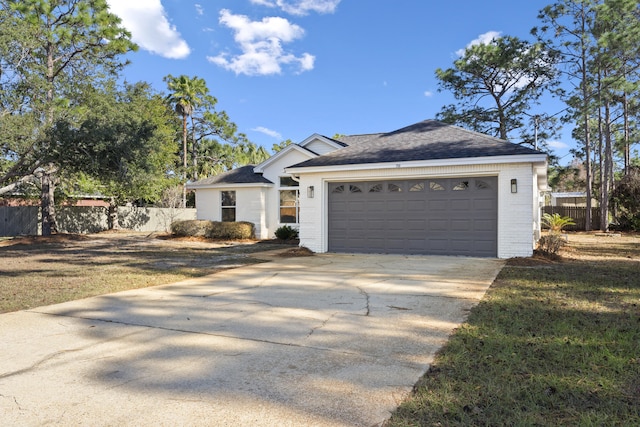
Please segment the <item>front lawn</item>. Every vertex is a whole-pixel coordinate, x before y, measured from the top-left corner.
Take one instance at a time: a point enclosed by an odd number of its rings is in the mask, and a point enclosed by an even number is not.
[[[290,248],[290,245],[268,244],[257,242],[228,242],[203,239],[175,239],[138,233],[101,233],[90,235],[70,235],[60,234],[47,237],[21,237],[0,241],[0,313],[26,309],[104,294],[151,286],[166,284],[214,273],[223,269],[259,262],[259,253],[275,249]]]
[[[571,234],[560,261],[512,260],[502,271],[480,304],[472,310],[467,322],[457,329],[425,375],[416,385],[414,394],[393,414],[388,426],[527,425],[640,426],[640,236],[605,237],[592,234]]]

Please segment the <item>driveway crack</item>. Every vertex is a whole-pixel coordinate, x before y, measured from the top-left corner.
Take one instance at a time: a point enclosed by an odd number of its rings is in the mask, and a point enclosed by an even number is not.
[[[328,317],[318,326],[311,328],[310,332],[307,334],[307,338],[308,338],[316,331],[325,327],[328,322],[334,317],[336,316],[337,312],[334,312]]]
[[[365,290],[360,287],[357,287],[358,291],[359,289],[360,294],[364,296],[366,300],[366,310],[365,317],[370,315],[370,296]]]
[[[14,403],[18,410],[22,411],[25,409],[23,408],[22,408],[17,399],[15,396],[9,396],[1,394],[0,393],[0,397],[8,399],[13,400]]]

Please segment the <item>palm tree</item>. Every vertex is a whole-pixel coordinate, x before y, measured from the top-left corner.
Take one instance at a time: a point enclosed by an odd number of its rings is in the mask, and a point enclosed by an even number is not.
[[[169,75],[164,78],[171,93],[166,97],[167,101],[174,105],[175,111],[182,117],[183,125],[183,178],[186,184],[187,178],[186,174],[187,166],[187,120],[193,113],[194,109],[204,103],[209,93],[205,80],[196,76],[190,77],[183,75],[176,77]],[[186,207],[186,187],[183,187],[183,207]]]

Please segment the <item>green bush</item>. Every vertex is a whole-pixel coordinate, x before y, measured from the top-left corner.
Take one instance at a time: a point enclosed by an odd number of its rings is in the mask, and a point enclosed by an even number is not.
[[[275,231],[275,235],[277,239],[284,240],[293,240],[298,238],[298,230],[289,226],[285,225],[280,227]]]
[[[203,220],[186,220],[172,223],[171,228],[172,234],[179,237],[200,237],[216,239],[253,239],[255,236],[255,227],[253,223],[247,222],[222,222]]]

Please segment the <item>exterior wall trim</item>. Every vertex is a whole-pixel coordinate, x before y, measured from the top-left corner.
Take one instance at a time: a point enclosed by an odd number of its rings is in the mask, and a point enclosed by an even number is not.
[[[307,173],[338,172],[341,171],[360,171],[380,169],[394,169],[445,166],[443,167],[477,165],[500,164],[527,163],[542,163],[546,165],[547,158],[546,154],[538,154],[534,155],[498,156],[448,159],[428,160],[410,161],[391,163],[387,162],[381,163],[350,164],[346,165],[323,166],[309,167],[291,167],[285,168],[285,172],[296,175],[301,175]]]

